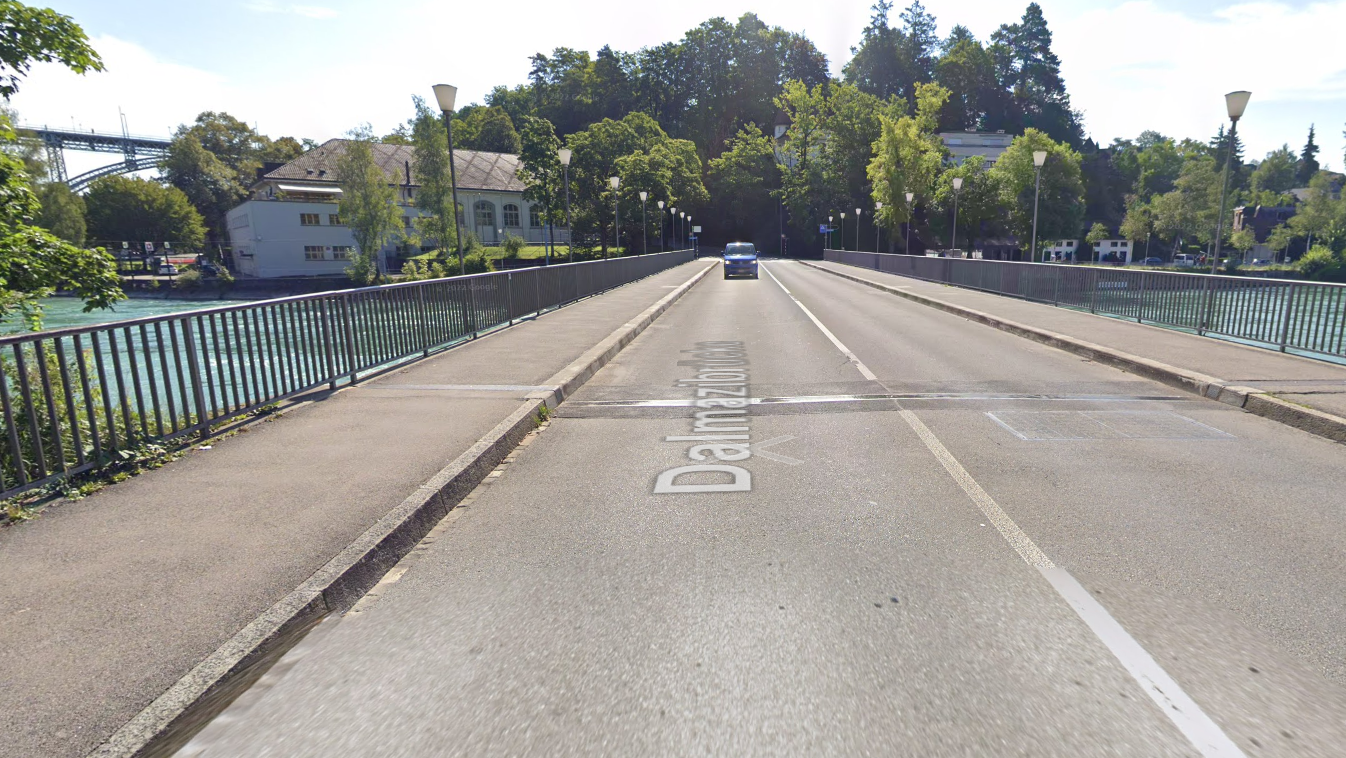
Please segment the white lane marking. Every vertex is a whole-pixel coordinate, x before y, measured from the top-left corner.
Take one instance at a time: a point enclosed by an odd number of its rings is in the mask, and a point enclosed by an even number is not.
[[[770,269],[763,264],[762,268],[768,275],[803,311],[808,317],[823,333],[856,367],[867,380],[877,381],[876,375],[856,356],[810,311],[771,273]]]
[[[1245,754],[1181,688],[1140,644],[1064,569],[1055,565],[1000,507],[913,412],[901,408],[901,416],[964,491],[1026,562],[1035,567],[1131,675],[1161,711],[1205,758],[1246,758]],[[771,277],[867,378],[876,381],[875,375],[848,349],[787,289],[767,270]]]
[[[419,385],[413,384],[371,384],[366,386],[367,389],[403,390],[422,391],[476,391],[499,392],[532,392],[552,389],[551,387],[527,385],[475,385],[431,384]]]

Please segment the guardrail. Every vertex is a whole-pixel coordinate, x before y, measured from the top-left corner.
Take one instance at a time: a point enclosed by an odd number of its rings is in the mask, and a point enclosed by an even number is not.
[[[932,281],[1158,325],[1316,357],[1346,358],[1346,285],[1283,280],[1069,265],[929,257],[848,251],[825,250],[826,260]]]
[[[479,333],[620,286],[692,260],[695,253],[687,250],[314,294],[95,325],[0,337],[0,499],[112,462],[143,445],[189,435],[327,384],[331,389],[357,381],[360,374],[473,338]]]

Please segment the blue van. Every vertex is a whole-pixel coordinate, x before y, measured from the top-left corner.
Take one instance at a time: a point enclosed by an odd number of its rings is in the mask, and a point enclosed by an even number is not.
[[[758,278],[758,260],[755,248],[752,243],[744,243],[738,242],[727,245],[724,252],[723,261],[725,279],[735,276],[749,276],[754,279]]]

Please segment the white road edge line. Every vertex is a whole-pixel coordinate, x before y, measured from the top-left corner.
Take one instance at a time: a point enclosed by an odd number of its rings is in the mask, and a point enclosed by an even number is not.
[[[1064,569],[1054,564],[984,490],[913,411],[902,409],[899,413],[945,469],[1021,557],[1031,566],[1037,569],[1130,674],[1161,711],[1205,758],[1246,758],[1245,754],[1163,669],[1154,659],[1077,580]],[[866,379],[878,381],[876,375],[851,351],[763,265],[761,267],[843,354],[848,357]]]

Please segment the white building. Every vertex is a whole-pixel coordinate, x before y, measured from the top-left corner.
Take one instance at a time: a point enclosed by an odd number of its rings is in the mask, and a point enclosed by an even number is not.
[[[343,275],[354,246],[353,235],[340,219],[337,204],[342,191],[336,180],[336,162],[348,141],[334,138],[287,164],[260,172],[247,200],[226,215],[236,272],[244,276],[267,277],[329,275]],[[545,237],[542,208],[523,201],[524,183],[517,177],[521,163],[517,155],[456,149],[455,159],[462,234],[474,232],[484,244],[497,244],[505,233],[525,238],[530,243],[541,244]],[[409,146],[374,143],[374,159],[396,189],[407,231],[412,229],[411,219],[421,214],[413,203],[418,186],[413,171],[414,149]],[[384,271],[406,241],[394,240],[381,251]],[[557,243],[565,244],[565,229],[555,229]]]
[[[1073,261],[1079,245],[1079,240],[1070,239],[1072,240],[1057,240],[1053,241],[1049,244],[1044,243],[1042,250],[1043,260],[1054,261]]]
[[[1132,256],[1132,241],[1124,239],[1105,239],[1093,245],[1093,260],[1103,262],[1118,262],[1130,264]]]
[[[969,131],[943,132],[939,136],[952,155],[954,162],[960,164],[967,158],[975,155],[985,157],[987,169],[994,164],[1012,143],[1014,135],[1006,134],[1002,131],[992,132]]]

